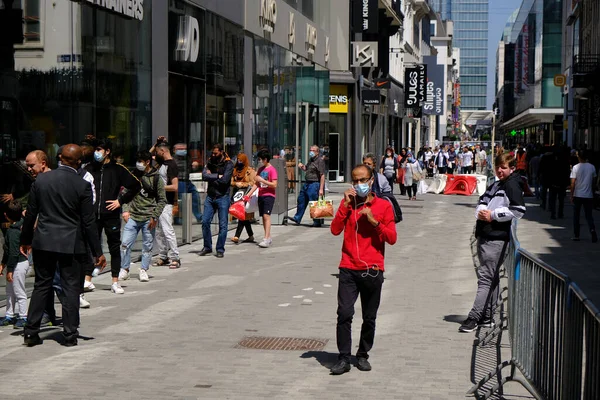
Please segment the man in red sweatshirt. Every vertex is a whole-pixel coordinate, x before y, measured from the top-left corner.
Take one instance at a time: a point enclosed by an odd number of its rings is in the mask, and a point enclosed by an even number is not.
[[[388,201],[376,197],[371,191],[374,178],[372,170],[363,164],[353,168],[352,175],[353,186],[344,193],[344,198],[331,225],[331,232],[336,236],[344,232],[344,238],[342,248],[342,256],[339,268],[337,342],[339,353],[339,360],[330,370],[332,374],[337,375],[347,372],[351,369],[350,359],[351,355],[351,325],[354,313],[354,304],[360,294],[361,300],[363,321],[357,357],[357,368],[362,371],[371,371],[371,366],[368,360],[368,352],[373,346],[375,331],[375,322],[380,300],[383,281],[385,243],[395,244],[397,236],[392,207]]]

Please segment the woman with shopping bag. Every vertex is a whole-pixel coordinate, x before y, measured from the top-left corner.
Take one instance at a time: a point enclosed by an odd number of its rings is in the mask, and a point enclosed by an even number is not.
[[[240,204],[245,207],[243,198],[253,186],[255,180],[256,172],[249,164],[247,156],[243,153],[238,153],[237,160],[234,169],[231,182],[232,190],[232,207]],[[234,236],[231,240],[235,243],[239,243],[239,238],[244,228],[245,228],[249,238],[244,241],[247,242],[253,242],[254,240],[251,223],[254,218],[254,213],[245,213],[244,218],[238,218],[238,225]]]
[[[423,179],[423,170],[418,162],[412,155],[410,152],[409,155],[403,166],[404,170],[405,170],[404,181],[408,196],[409,200],[416,200],[417,189],[417,185],[420,180]]]

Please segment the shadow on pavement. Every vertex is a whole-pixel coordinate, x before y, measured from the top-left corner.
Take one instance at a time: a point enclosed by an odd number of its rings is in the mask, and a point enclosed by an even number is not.
[[[443,320],[446,322],[449,322],[459,324],[459,325],[463,323],[467,318],[467,316],[466,315],[462,315],[450,314],[452,315],[448,315],[444,316]]]
[[[299,357],[306,359],[310,358],[314,358],[325,368],[330,369],[338,360],[338,353],[332,353],[324,351],[309,351],[304,353]]]

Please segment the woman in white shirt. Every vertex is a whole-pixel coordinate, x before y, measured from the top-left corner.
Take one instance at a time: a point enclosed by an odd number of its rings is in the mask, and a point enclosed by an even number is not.
[[[423,170],[417,161],[410,152],[408,156],[402,167],[405,169],[405,173],[404,180],[407,193],[409,200],[416,200],[417,188],[417,184],[419,180],[423,173]]]

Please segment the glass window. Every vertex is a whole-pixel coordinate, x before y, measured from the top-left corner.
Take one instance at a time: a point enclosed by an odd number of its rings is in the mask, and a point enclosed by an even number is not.
[[[17,48],[22,46],[27,47],[35,47],[43,45],[42,38],[42,5],[40,0],[19,0],[13,3],[13,8],[21,8],[23,11],[23,37],[24,35],[23,45],[16,45]]]

